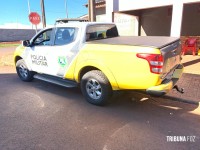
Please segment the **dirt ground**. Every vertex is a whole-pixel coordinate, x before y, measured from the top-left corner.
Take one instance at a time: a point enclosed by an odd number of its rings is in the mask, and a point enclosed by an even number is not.
[[[13,57],[14,50],[17,48],[15,47],[4,47],[0,48],[0,72],[3,73],[13,73],[17,72],[15,70],[14,64]]]

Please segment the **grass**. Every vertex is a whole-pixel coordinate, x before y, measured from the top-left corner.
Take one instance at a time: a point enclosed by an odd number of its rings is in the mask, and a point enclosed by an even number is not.
[[[10,47],[19,46],[21,44],[17,43],[0,43],[0,47]]]

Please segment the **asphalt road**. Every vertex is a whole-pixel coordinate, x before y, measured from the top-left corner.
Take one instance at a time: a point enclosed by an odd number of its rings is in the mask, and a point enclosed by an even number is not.
[[[156,99],[140,100],[145,96],[141,95],[135,95],[131,93],[127,93],[113,99],[114,101],[106,107],[99,107],[90,104],[85,101],[79,89],[69,89],[43,82],[38,80],[28,83],[20,81],[15,73],[11,74],[0,74],[0,150],[9,149],[17,150],[22,149],[29,149],[84,150],[155,150],[159,149],[168,150],[200,150],[200,115],[198,106],[189,104],[182,103],[165,99]],[[193,136],[195,137],[184,142],[171,142],[167,141],[167,136]]]

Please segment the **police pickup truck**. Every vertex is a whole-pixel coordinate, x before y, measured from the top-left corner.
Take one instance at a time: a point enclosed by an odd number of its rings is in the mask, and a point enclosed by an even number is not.
[[[111,97],[114,91],[123,90],[135,90],[144,91],[151,95],[161,96],[169,92],[174,87],[181,76],[183,71],[183,67],[181,64],[181,58],[180,39],[171,37],[148,37],[120,36],[119,37],[117,28],[115,24],[111,23],[81,22],[76,22],[74,23],[59,23],[54,26],[55,27],[43,29],[30,40],[23,41],[21,45],[16,50],[14,54],[14,58],[17,73],[20,79],[24,81],[32,81],[34,78],[49,82],[66,87],[73,87],[80,86],[82,92],[87,101],[96,105],[105,105]]]

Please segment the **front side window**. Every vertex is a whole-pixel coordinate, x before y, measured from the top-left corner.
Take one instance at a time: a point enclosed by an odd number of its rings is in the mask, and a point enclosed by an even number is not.
[[[39,34],[33,41],[33,45],[37,46],[38,45],[42,46],[43,45],[50,45],[51,37],[51,35],[52,29],[48,29],[50,30],[47,30]]]
[[[58,27],[56,32],[55,39],[55,43],[53,44],[58,45],[63,45],[68,44],[74,41],[76,37],[78,29],[77,28],[65,27],[60,27],[59,29]]]

